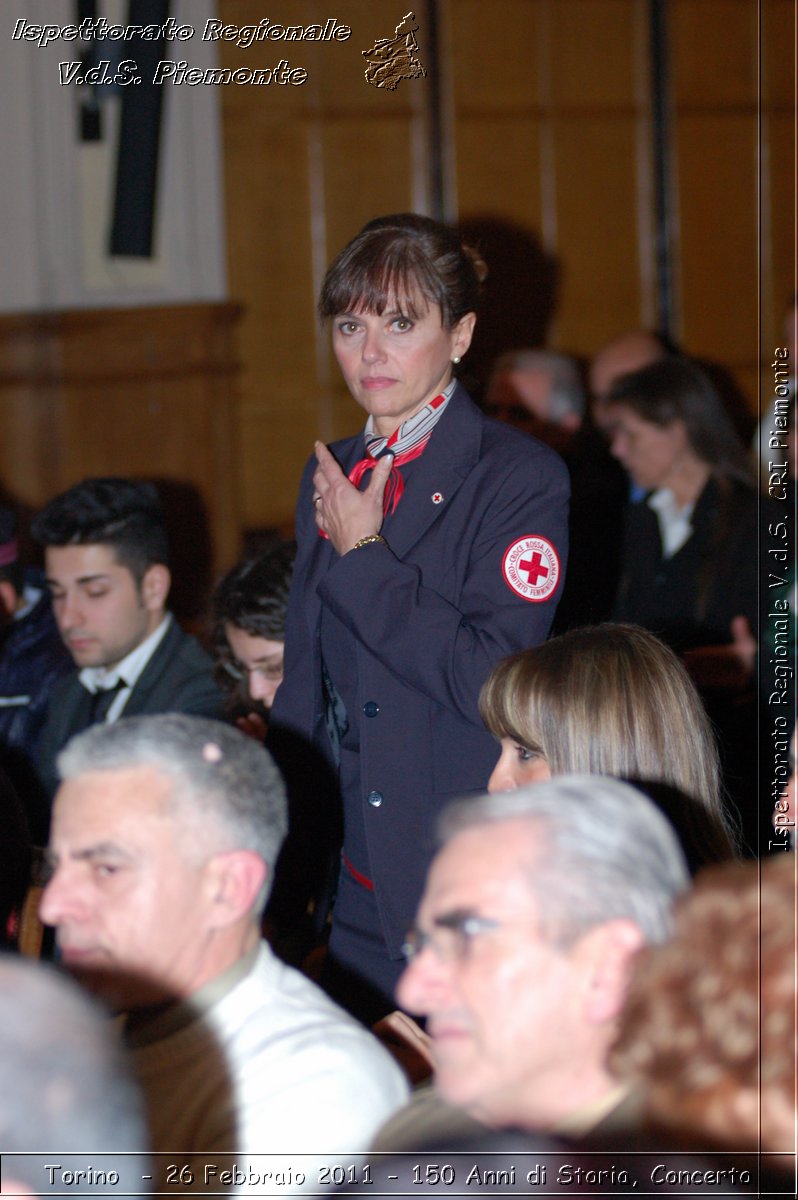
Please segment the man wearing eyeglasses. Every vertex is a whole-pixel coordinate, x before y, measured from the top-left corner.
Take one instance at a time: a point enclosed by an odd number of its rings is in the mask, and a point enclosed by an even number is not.
[[[606,1134],[630,1119],[630,1098],[610,1074],[606,1064],[634,955],[644,944],[662,941],[669,934],[671,904],[688,883],[688,871],[674,831],[652,802],[630,786],[607,778],[566,776],[522,790],[458,801],[445,812],[440,827],[442,845],[430,868],[415,927],[407,942],[408,965],[396,992],[401,1008],[426,1018],[434,1067],[435,1098],[420,1101],[420,1124],[405,1110],[377,1137],[377,1149],[408,1149],[431,1144],[430,1139],[473,1131],[473,1119],[491,1128],[516,1127],[579,1139],[589,1134]]]

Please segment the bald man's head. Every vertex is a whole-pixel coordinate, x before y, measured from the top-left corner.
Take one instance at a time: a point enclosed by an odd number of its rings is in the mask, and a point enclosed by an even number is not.
[[[668,356],[668,350],[659,335],[643,330],[629,330],[615,337],[598,350],[591,361],[589,371],[590,388],[594,401],[603,403],[616,380],[622,376],[643,368]]]

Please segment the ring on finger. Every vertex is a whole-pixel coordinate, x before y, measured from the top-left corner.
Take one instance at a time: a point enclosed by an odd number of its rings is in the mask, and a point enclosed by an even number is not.
[[[313,506],[316,507],[320,504],[322,500],[322,496],[319,494],[315,494],[312,499]]]

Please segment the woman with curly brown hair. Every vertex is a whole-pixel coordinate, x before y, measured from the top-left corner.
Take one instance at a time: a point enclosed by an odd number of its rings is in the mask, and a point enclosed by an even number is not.
[[[796,1112],[796,863],[793,854],[784,854],[759,866],[754,863],[716,866],[701,873],[692,891],[677,903],[675,931],[667,943],[640,953],[610,1061],[614,1073],[643,1087],[650,1121],[687,1145],[794,1152]]]

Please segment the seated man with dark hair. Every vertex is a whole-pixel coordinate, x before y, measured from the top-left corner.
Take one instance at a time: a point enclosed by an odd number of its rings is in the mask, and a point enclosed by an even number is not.
[[[213,678],[212,661],[196,641],[183,631],[166,609],[171,580],[166,530],[157,491],[151,483],[115,478],[85,479],[50,502],[32,523],[32,535],[45,549],[46,576],[58,629],[77,669],[60,683],[52,695],[38,753],[38,770],[51,796],[56,787],[55,756],[73,734],[98,721],[114,722],[122,716],[179,711],[217,717],[221,712],[221,697]]]

